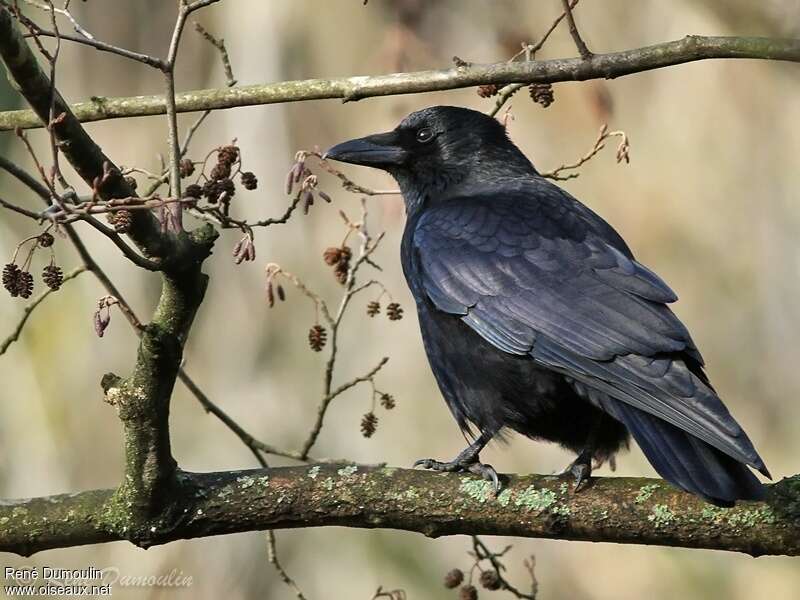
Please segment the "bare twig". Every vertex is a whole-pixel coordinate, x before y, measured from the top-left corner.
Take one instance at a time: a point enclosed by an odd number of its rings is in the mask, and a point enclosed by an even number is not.
[[[269,530],[267,533],[268,549],[268,557],[269,561],[273,566],[285,584],[293,590],[298,600],[306,600],[306,598],[296,583],[288,574],[280,563],[277,555],[276,540],[273,530]]]
[[[569,0],[562,0],[567,20],[570,33],[582,59],[587,60],[592,58],[593,54],[587,47],[579,32],[575,23],[574,18]]]
[[[473,555],[476,560],[476,567],[481,561],[485,560],[489,562],[492,568],[500,588],[507,591],[520,600],[536,600],[536,581],[533,570],[532,563],[528,568],[528,561],[525,561],[532,578],[532,590],[530,594],[523,593],[510,583],[504,576],[505,567],[499,560],[503,555],[511,549],[511,546],[506,546],[501,552],[492,552],[477,535],[471,536],[473,548]]]
[[[36,0],[22,0],[27,4],[33,6],[42,10],[61,15],[65,17],[69,20],[76,32],[80,34],[85,39],[90,41],[95,39],[93,35],[83,28],[66,8],[58,8],[54,7],[52,2],[47,2],[47,4],[43,4],[35,1]]]
[[[522,50],[510,58],[508,62],[512,62],[523,55],[526,61],[532,61],[536,53],[541,49],[558,26],[568,13],[565,11],[560,14],[551,24],[547,30],[535,45],[523,44]],[[500,90],[495,105],[489,113],[493,118],[513,95],[528,84],[516,83],[505,86]],[[579,0],[571,0],[569,7],[573,8],[578,4]]]
[[[0,199],[0,206],[7,209],[20,214],[37,221],[41,221],[41,214],[24,208],[16,205],[1,198]]]
[[[597,154],[605,147],[605,141],[611,137],[619,137],[621,140],[617,149],[616,158],[618,163],[624,161],[629,163],[629,141],[627,135],[624,131],[613,131],[609,132],[606,124],[602,124],[597,137],[591,149],[585,154],[573,163],[563,164],[551,170],[540,173],[542,177],[558,180],[566,180],[576,178],[581,174],[577,172],[564,175],[560,174],[564,171],[577,169],[593,158]]]
[[[211,34],[199,23],[195,22],[194,24],[195,30],[215,47],[219,53],[226,79],[226,84],[229,88],[235,86],[237,82],[234,77],[230,60],[223,38],[217,38]]]
[[[24,327],[32,313],[47,297],[56,290],[48,288],[24,308],[23,315],[12,332],[0,345],[0,356],[6,352],[10,345],[18,340]],[[87,270],[86,266],[81,266],[64,275],[62,284],[76,277]]]

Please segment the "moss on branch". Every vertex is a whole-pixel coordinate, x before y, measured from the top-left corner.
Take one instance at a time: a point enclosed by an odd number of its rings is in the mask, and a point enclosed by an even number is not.
[[[189,112],[257,105],[337,98],[346,101],[378,96],[420,93],[470,87],[487,84],[536,83],[590,80],[600,78],[614,78],[655,69],[706,59],[758,59],[800,62],[800,40],[753,37],[727,37],[687,36],[681,39],[641,48],[605,54],[594,54],[589,59],[573,58],[540,61],[466,65],[444,70],[326,79],[314,79],[184,92],[176,95],[176,112]],[[71,107],[78,120],[85,122],[128,117],[166,114],[166,104],[163,95],[125,97],[94,97],[88,102],[76,104]],[[0,130],[41,127],[41,120],[31,110],[0,112]]]
[[[714,507],[659,480],[635,478],[597,478],[589,488],[575,495],[567,479],[551,476],[512,476],[505,479],[503,491],[495,498],[489,483],[470,476],[347,464],[320,464],[295,467],[199,474],[177,472],[178,492],[170,496],[171,510],[140,522],[132,531],[128,518],[117,509],[113,489],[0,503],[0,550],[26,555],[51,548],[128,539],[142,546],[167,543],[174,540],[269,529],[332,526],[398,529],[419,532],[432,537],[457,534],[483,534],[718,549],[758,555],[800,555],[800,475],[770,486],[769,498],[764,502],[743,502],[729,510]]]

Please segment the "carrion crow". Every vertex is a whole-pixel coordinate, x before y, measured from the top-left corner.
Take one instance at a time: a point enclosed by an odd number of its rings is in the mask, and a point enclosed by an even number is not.
[[[424,347],[441,391],[460,428],[474,441],[451,462],[424,459],[416,463],[433,470],[473,472],[499,485],[495,470],[479,462],[479,452],[493,438],[510,429],[533,439],[553,441],[579,454],[566,471],[575,475],[578,490],[591,475],[592,464],[612,459],[632,435],[658,473],[673,484],[718,505],[732,505],[736,500],[763,498],[764,488],[748,467],[770,474],[748,437],[719,398],[704,371],[704,361],[684,325],[667,306],[678,297],[655,273],[636,261],[629,247],[608,223],[561,188],[544,178],[508,137],[502,123],[482,113],[458,107],[436,106],[410,114],[392,131],[345,142],[330,149],[326,158],[385,170],[398,181],[408,214],[401,249],[402,268],[416,302]]]

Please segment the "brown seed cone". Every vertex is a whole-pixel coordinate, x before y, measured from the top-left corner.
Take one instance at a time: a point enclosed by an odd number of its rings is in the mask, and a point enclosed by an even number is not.
[[[229,166],[236,162],[239,156],[239,148],[234,145],[228,145],[220,148],[218,152],[218,162],[228,164]]]
[[[48,232],[44,232],[38,236],[38,245],[44,248],[52,246],[55,240],[53,236]]]
[[[393,302],[386,306],[386,313],[389,319],[393,321],[401,320],[403,316],[403,310],[401,306],[397,302]]]
[[[128,233],[131,228],[133,216],[129,210],[123,209],[109,214],[108,221],[113,224],[114,228],[117,233]],[[113,221],[111,216],[111,215],[113,215]]]
[[[337,281],[343,286],[347,281],[348,273],[348,264],[341,262],[336,265],[334,271],[334,275]]]
[[[382,393],[380,397],[380,402],[384,409],[388,410],[392,410],[396,406],[396,402],[393,396],[387,393]]]
[[[538,83],[529,85],[529,93],[534,102],[540,104],[544,109],[554,102],[554,95],[552,85],[548,83]]]
[[[323,253],[323,259],[326,264],[331,266],[335,265],[339,262],[341,258],[342,252],[341,248],[333,247],[328,247]]]
[[[495,84],[485,84],[487,85],[482,85],[477,88],[477,93],[480,97],[484,98],[488,98],[496,95],[499,91],[500,87]]]
[[[463,572],[459,569],[456,568],[451,570],[445,575],[444,582],[444,586],[449,589],[453,589],[459,586],[463,582],[464,578]]]
[[[4,288],[9,292],[12,297],[15,297],[19,295],[18,290],[18,282],[21,272],[18,266],[13,263],[9,263],[4,266],[2,277],[2,283]]]
[[[366,310],[368,316],[373,317],[379,314],[381,307],[379,301],[370,301],[367,305],[367,312]]]
[[[500,589],[502,584],[500,579],[498,575],[495,571],[487,571],[482,572],[480,576],[480,583],[485,589],[494,591]]]
[[[46,286],[52,290],[58,290],[63,283],[63,273],[60,267],[53,264],[51,264],[44,267],[42,274],[42,278]]]
[[[254,173],[250,172],[242,172],[240,179],[242,184],[245,189],[249,190],[253,190],[257,188],[258,182],[257,178]]]
[[[209,203],[215,204],[219,201],[219,197],[221,193],[221,187],[217,181],[211,180],[207,180],[204,184],[202,190],[203,197],[205,196]]]
[[[465,585],[460,589],[459,596],[459,600],[478,600],[478,592],[476,587],[472,585]]]
[[[195,166],[192,160],[187,158],[185,158],[179,161],[179,171],[181,178],[190,177],[195,171]]]
[[[231,164],[227,162],[220,161],[213,167],[209,175],[210,179],[215,180],[221,180],[225,179],[229,177],[231,173]]]
[[[366,438],[370,438],[375,432],[377,427],[378,422],[378,418],[375,414],[371,411],[363,415],[360,426],[362,435]]]
[[[191,184],[186,187],[184,194],[188,197],[191,197],[199,199],[203,195],[203,190],[201,186],[197,184]]]
[[[317,324],[309,330],[308,338],[309,346],[316,352],[320,352],[325,346],[327,339],[327,331],[321,325]]]
[[[30,297],[33,291],[34,283],[34,279],[30,272],[26,271],[20,271],[17,280],[16,291],[19,296],[26,299]]]
[[[235,194],[235,184],[230,178],[226,178],[219,181],[220,191],[220,197],[223,193],[225,194],[224,201],[228,203]]]

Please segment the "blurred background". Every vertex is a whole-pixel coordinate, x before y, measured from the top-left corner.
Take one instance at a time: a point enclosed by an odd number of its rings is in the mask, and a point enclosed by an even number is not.
[[[800,188],[800,73],[796,65],[753,61],[707,61],[606,81],[555,84],[555,104],[544,110],[521,91],[512,101],[511,137],[542,171],[576,159],[590,148],[602,122],[631,136],[631,164],[616,165],[613,142],[564,186],[620,230],[641,261],[659,273],[682,297],[675,307],[703,352],[715,386],[756,444],[777,480],[800,471],[800,373],[798,369]],[[315,318],[311,304],[289,289],[287,301],[269,311],[264,300],[264,264],[276,261],[333,302],[341,290],[320,256],[326,247],[340,244],[344,231],[336,210],[358,217],[359,197],[342,191],[329,175],[321,183],[334,199],[283,225],[256,231],[257,262],[235,266],[229,254],[239,235],[228,231],[204,268],[213,278],[186,352],[186,369],[207,393],[256,437],[281,447],[297,448],[310,427],[320,394],[324,356],[310,352],[305,337]],[[524,41],[535,42],[560,12],[558,1],[400,0],[396,1],[226,0],[196,16],[210,32],[225,39],[240,84],[444,68],[454,55],[473,62],[505,61]],[[45,302],[0,362],[0,497],[26,497],[118,485],[123,466],[120,426],[114,409],[102,401],[99,378],[108,371],[127,374],[135,354],[136,336],[117,312],[103,340],[92,332],[92,315],[103,290],[91,275],[83,275]],[[314,452],[318,455],[405,466],[424,456],[450,458],[464,443],[435,385],[424,356],[410,296],[400,270],[398,251],[404,216],[399,196],[368,199],[372,232],[387,231],[376,259],[384,268],[381,279],[407,311],[402,322],[364,316],[368,295],[356,300],[343,325],[338,382],[369,370],[381,355],[392,357],[376,384],[397,397],[397,409],[381,413],[377,433],[369,440],[359,434],[359,419],[371,407],[369,386],[357,387],[335,401]],[[522,559],[535,553],[540,598],[797,598],[800,582],[797,559],[748,556],[710,551],[519,539],[505,560],[513,583],[528,586]],[[237,138],[246,168],[258,174],[259,190],[237,194],[233,211],[249,218],[279,216],[287,204],[282,182],[296,152],[391,128],[409,111],[444,102],[488,111],[493,104],[471,90],[371,99],[345,105],[335,100],[236,109],[214,113],[196,137],[189,156],[201,160],[208,150]],[[469,568],[467,536],[433,540],[412,533],[342,529],[278,531],[279,557],[309,598],[369,598],[378,586],[406,589],[409,599],[456,597],[440,583],[450,567]],[[50,551],[25,559],[3,555],[2,565],[117,568],[124,575],[160,575],[176,570],[194,579],[190,589],[115,588],[117,598],[293,598],[266,560],[265,534],[252,533],[169,544],[144,551],[125,543]],[[594,52],[622,50],[696,34],[798,36],[800,1],[581,2],[575,12],[585,40]],[[172,436],[176,458],[187,471],[255,467],[249,451],[179,384],[172,405]],[[127,48],[164,55],[174,17],[174,3],[157,0],[73,3],[75,17],[98,38]],[[162,93],[160,73],[141,65],[66,43],[62,50],[58,87],[67,99]],[[166,122],[163,116],[87,124],[87,129],[118,164],[159,170],[158,153],[166,153]],[[158,278],[131,266],[107,240],[82,227],[92,252],[143,318],[151,313],[158,290]],[[481,457],[506,472],[553,472],[573,458],[558,448],[514,437],[508,446],[494,445]],[[187,28],[178,66],[178,90],[225,85],[217,55],[208,43]],[[39,231],[33,223],[5,211],[0,217],[0,255],[10,257],[18,241]],[[0,341],[16,325],[26,303],[1,294]],[[619,458],[617,475],[655,475],[637,447]],[[0,195],[35,209],[39,200],[6,175],[0,173]],[[538,55],[541,59],[576,55],[564,25]],[[13,133],[0,136],[0,152],[32,170],[32,163]],[[395,184],[381,173],[349,168],[345,171],[363,185],[386,188]],[[79,262],[66,240],[56,241],[56,254],[66,272]],[[4,81],[1,110],[17,108],[20,102]],[[48,157],[46,135],[40,130],[29,135],[43,158]],[[510,540],[485,538],[498,550]],[[183,131],[196,115],[180,116]]]

